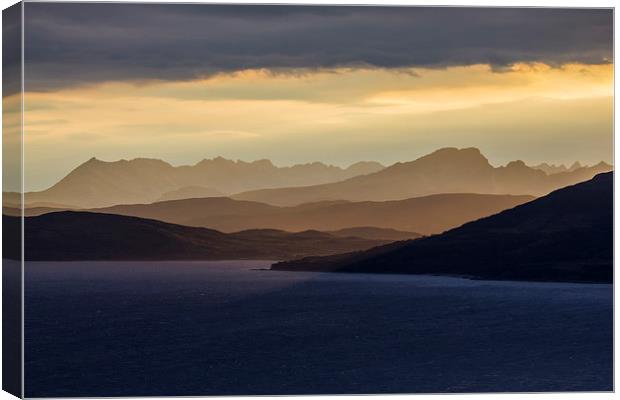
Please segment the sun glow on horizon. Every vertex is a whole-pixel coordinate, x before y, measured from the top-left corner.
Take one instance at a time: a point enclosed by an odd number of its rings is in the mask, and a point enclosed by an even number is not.
[[[611,131],[613,92],[613,64],[568,64],[558,67],[537,63],[520,63],[499,72],[484,64],[439,69],[417,68],[406,69],[342,68],[327,70],[305,70],[272,71],[261,69],[224,73],[193,81],[109,82],[95,85],[65,88],[47,92],[25,92],[26,185],[30,191],[48,186],[87,156],[115,159],[146,156],[187,164],[196,160],[220,155],[236,159],[269,158],[280,165],[317,160],[339,165],[366,159],[389,164],[396,161],[409,160],[441,146],[480,147],[496,162],[529,156],[534,160],[553,162],[611,160]],[[527,141],[535,143],[532,147],[516,143]],[[539,147],[525,155],[524,148]]]

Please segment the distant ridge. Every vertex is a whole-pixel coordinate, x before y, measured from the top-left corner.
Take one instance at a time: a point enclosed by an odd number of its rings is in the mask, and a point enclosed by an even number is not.
[[[565,172],[569,169],[564,165],[563,164],[557,165],[553,164],[541,163],[541,164],[529,166],[531,168],[545,172],[548,176],[549,175],[561,172]]]
[[[594,166],[577,168],[573,170],[550,175],[540,170],[529,167],[522,161],[513,161],[502,167],[493,167],[477,148],[443,148],[413,161],[404,163],[398,163],[374,173],[355,177],[339,182],[303,187],[296,187],[250,191],[233,195],[235,199],[255,201],[277,205],[294,205],[303,203],[338,199],[355,201],[368,200],[373,201],[396,200],[442,193],[527,194],[537,196],[544,195],[555,189],[590,179],[598,173],[610,171],[613,167],[602,162]]]
[[[613,275],[613,173],[603,173],[586,182],[560,189],[546,196],[486,218],[469,223],[442,234],[410,241],[397,242],[365,251],[328,257],[314,257],[274,264],[272,268],[280,270],[307,270],[356,272],[431,274],[453,274],[492,279],[592,282],[612,283]]]
[[[334,236],[341,237],[355,237],[378,240],[387,240],[396,241],[413,239],[421,237],[420,233],[400,231],[394,229],[370,227],[353,227],[351,228],[346,228],[335,231],[329,231],[328,233]]]
[[[286,167],[276,167],[268,159],[249,162],[228,160],[221,157],[201,161],[194,165],[175,167],[161,160],[142,158],[107,162],[92,158],[76,168],[55,185],[45,191],[25,193],[26,205],[52,206],[56,204],[75,209],[98,208],[121,204],[151,203],[161,200],[229,195],[236,199],[253,201],[282,206],[289,206],[313,202],[341,200],[356,201],[376,201],[399,200],[436,194],[456,193],[505,194],[542,196],[555,189],[589,179],[598,173],[612,170],[612,166],[602,162],[593,166],[583,167],[577,162],[565,171],[549,174],[543,170],[529,167],[522,161],[517,160],[500,167],[493,167],[477,148],[443,148],[410,162],[398,163],[386,168],[375,162],[359,162],[345,169],[317,162]],[[5,204],[19,204],[19,193],[3,193]]]
[[[166,201],[175,200],[196,198],[215,197],[220,197],[225,196],[223,193],[215,189],[201,186],[186,186],[181,188],[163,193],[161,197],[156,201]]]
[[[286,167],[276,167],[268,159],[249,162],[229,160],[221,157],[203,160],[192,166],[183,166],[175,167],[161,160],[144,158],[108,162],[99,160],[94,157],[76,168],[56,184],[44,191],[26,193],[26,203],[50,203],[65,204],[81,208],[103,207],[117,204],[146,203],[157,201],[173,192],[191,187],[203,187],[221,194],[233,193],[253,189],[309,185],[343,180],[357,175],[375,172],[383,168],[381,164],[374,162],[363,162],[354,164],[346,169],[317,162]],[[5,193],[5,201],[16,204],[18,200],[18,194]]]
[[[543,163],[536,165],[530,167],[536,169],[543,171],[549,175],[550,175],[562,172],[571,172],[584,167],[577,161],[567,168],[564,164],[557,165],[553,164]]]
[[[312,255],[324,255],[369,248],[390,241],[337,236],[315,231],[292,233],[275,230],[258,229],[226,234],[215,230],[182,226],[153,220],[108,214],[66,211],[47,214],[35,217],[26,217],[24,225],[25,260],[190,260],[255,259],[277,260]],[[20,234],[5,238],[6,258],[18,259],[22,254],[12,254],[11,250],[21,248],[7,241],[20,241]],[[20,226],[19,217],[3,216],[3,223],[8,232],[19,232]]]
[[[379,202],[364,202],[330,201],[304,204],[292,207],[279,207],[257,202],[244,201],[221,197],[186,199],[145,204],[123,205],[87,210],[93,212],[98,212],[147,218],[184,225],[212,228],[225,232],[234,232],[246,229],[269,228],[294,232],[306,230],[334,231],[363,226],[426,234],[439,233],[469,221],[490,215],[525,202],[533,200],[532,196],[494,195],[472,194],[439,194],[430,196],[395,201]],[[26,208],[26,215],[39,215],[59,210],[47,208]],[[5,210],[8,215],[17,215],[11,210]]]

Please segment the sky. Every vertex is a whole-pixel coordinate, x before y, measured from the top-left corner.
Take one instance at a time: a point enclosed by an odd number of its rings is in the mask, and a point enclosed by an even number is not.
[[[140,157],[160,158],[178,166],[218,156],[249,161],[269,157],[277,166],[316,161],[344,166],[360,160],[375,160],[385,164],[411,160],[442,147],[478,147],[495,166],[514,160],[559,163],[612,161],[613,74],[611,9],[495,9],[483,8],[247,6],[131,4],[25,3],[25,182],[27,191],[48,188],[76,166],[94,156],[107,161]],[[9,104],[19,95],[8,91],[3,100]]]

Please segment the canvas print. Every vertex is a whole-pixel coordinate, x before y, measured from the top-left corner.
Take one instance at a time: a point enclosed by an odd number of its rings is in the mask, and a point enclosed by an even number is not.
[[[522,8],[41,2],[21,2],[3,11],[3,389],[21,397],[187,396],[613,391],[613,10],[600,8]]]

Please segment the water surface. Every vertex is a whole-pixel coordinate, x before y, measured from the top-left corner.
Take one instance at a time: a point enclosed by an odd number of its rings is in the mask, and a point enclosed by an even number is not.
[[[612,391],[612,285],[477,281],[445,277],[264,271],[269,261],[230,261],[226,262],[30,262],[26,263],[25,336],[25,372],[26,396],[85,396],[399,393],[515,391]]]

